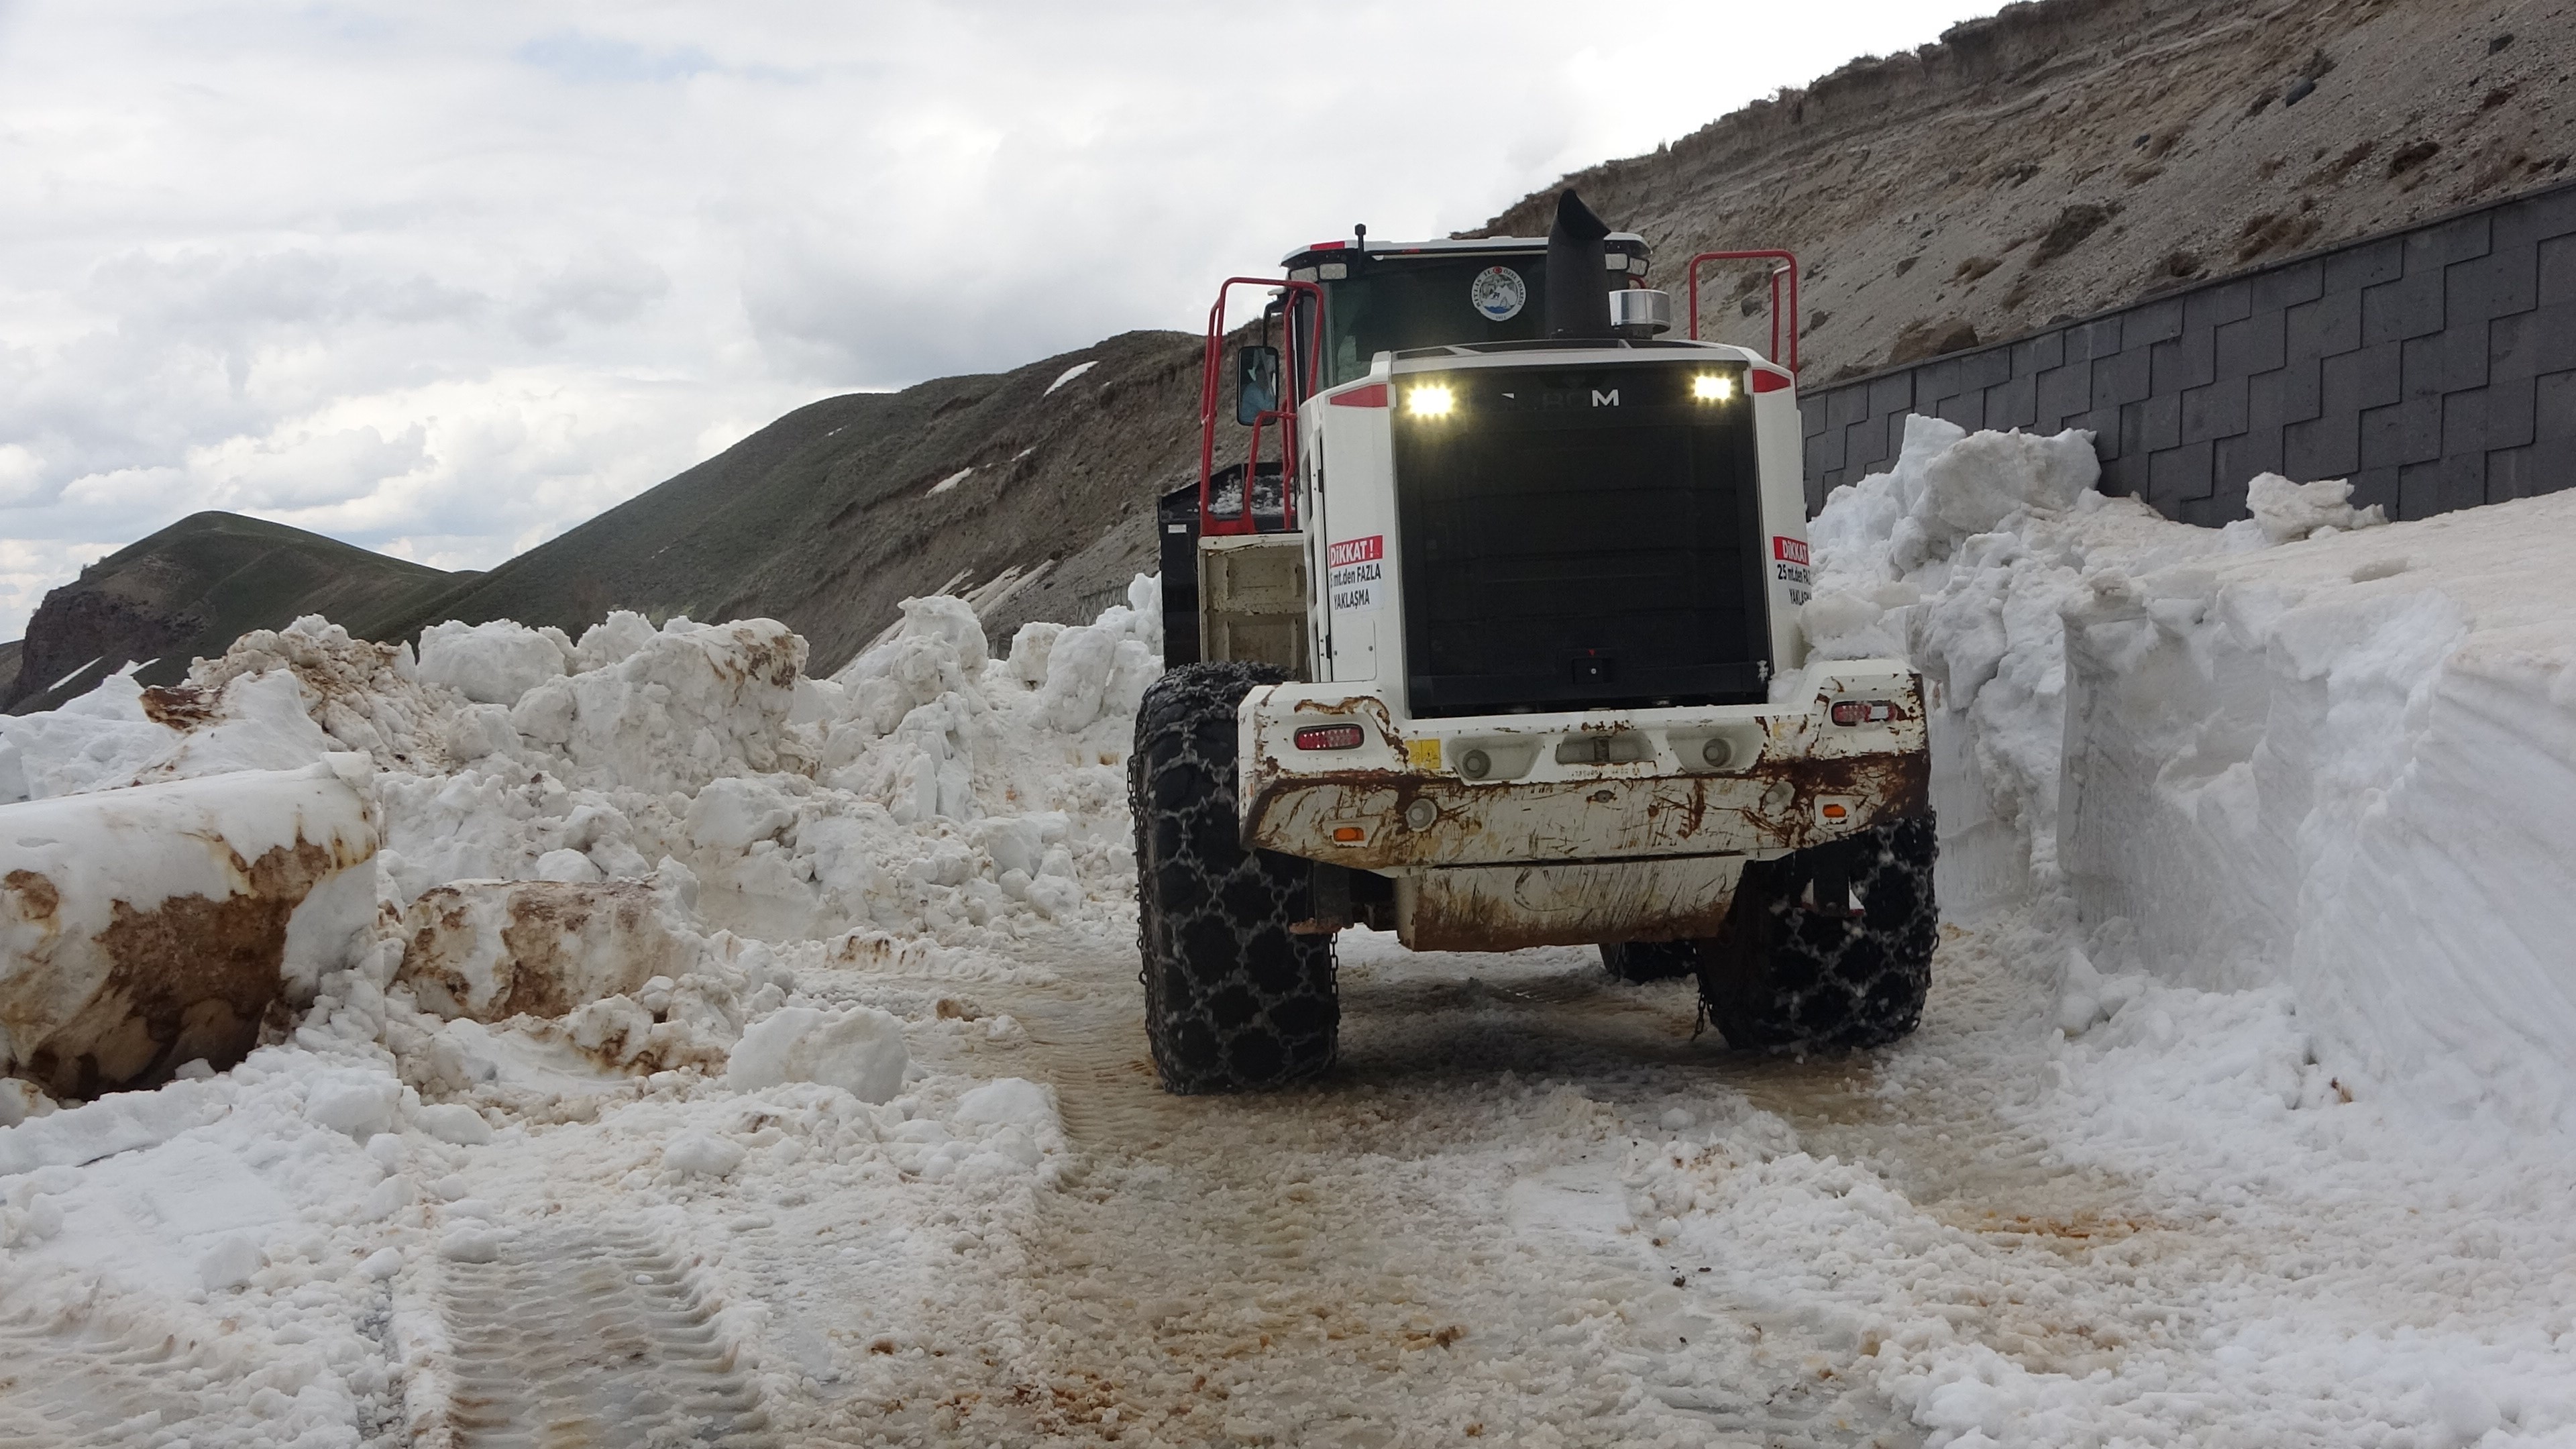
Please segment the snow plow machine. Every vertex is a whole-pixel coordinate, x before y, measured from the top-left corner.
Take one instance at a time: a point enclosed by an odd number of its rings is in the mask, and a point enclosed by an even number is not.
[[[1899,1039],[1918,1023],[1937,935],[1924,685],[1902,660],[1807,661],[1794,613],[1810,591],[1797,393],[1795,260],[1780,252],[1707,252],[1691,260],[1689,334],[1671,338],[1672,298],[1647,287],[1643,238],[1612,232],[1568,191],[1548,236],[1389,244],[1357,234],[1291,252],[1282,278],[1229,278],[1208,316],[1199,481],[1165,495],[1158,510],[1167,670],[1144,694],[1130,766],[1148,1037],[1164,1087],[1180,1094],[1267,1088],[1322,1072],[1338,1049],[1333,933],[1352,925],[1393,930],[1413,950],[1480,951],[1597,943],[1608,971],[1629,981],[1696,973],[1704,1016],[1732,1047],[1864,1047]],[[1769,267],[1774,355],[1787,323],[1788,361],[1697,338],[1697,274],[1711,260]],[[1227,364],[1226,296],[1240,286],[1269,294]],[[1227,392],[1245,439],[1240,460],[1218,467],[1217,418]]]

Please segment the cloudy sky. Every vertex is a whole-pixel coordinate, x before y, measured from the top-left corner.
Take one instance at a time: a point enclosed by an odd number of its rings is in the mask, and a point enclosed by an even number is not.
[[[201,508],[252,513],[442,567],[487,567],[682,469],[793,406],[832,393],[1020,364],[1134,327],[1194,328],[1214,279],[1359,221],[1388,237],[1469,227],[1565,171],[1677,137],[1749,99],[1826,72],[1856,54],[1908,48],[1993,5],[1967,0],[1806,0],[1787,6],[1446,0],[1277,8],[1161,0],[652,4],[0,0],[0,639],[15,638],[42,592],[105,553]]]

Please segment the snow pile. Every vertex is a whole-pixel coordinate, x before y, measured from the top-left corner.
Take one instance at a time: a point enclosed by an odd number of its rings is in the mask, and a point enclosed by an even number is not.
[[[2253,480],[2251,518],[2214,531],[2167,521],[2133,500],[2101,496],[2085,435],[1975,434],[1917,415],[1893,471],[1836,491],[1812,527],[1819,590],[1801,619],[1820,659],[1892,653],[1914,660],[1934,686],[1935,805],[1942,812],[1944,907],[1964,918],[2017,902],[2065,903],[2079,932],[2061,977],[2062,1025],[2079,1033],[2139,993],[2132,971],[2209,989],[2287,988],[2316,1054],[2345,1092],[2387,1085],[2447,1112],[2500,1111],[2517,1120],[2567,1126],[2576,1103],[2576,993],[2558,968],[2576,924],[2553,875],[2576,845],[2576,600],[2559,561],[2576,532],[2576,498],[2556,495],[2389,526],[2337,481]]]
[[[377,868],[351,873],[330,932],[331,961],[289,961],[284,994],[312,1000],[326,970],[348,970],[402,1081],[415,1090],[530,1113],[586,1114],[623,1089],[601,1079],[683,1071],[750,1084],[821,1082],[881,1103],[901,1088],[907,1060],[895,1019],[863,1004],[794,999],[800,972],[875,964],[961,976],[1044,977],[1014,949],[1031,931],[1121,929],[1130,870],[1122,766],[1133,707],[1159,666],[1159,607],[1152,580],[1138,580],[1128,602],[1087,625],[1022,630],[1007,659],[995,659],[970,608],[956,598],[913,599],[887,638],[828,681],[803,676],[804,642],[773,620],[710,626],[617,613],[575,642],[560,631],[501,623],[437,625],[411,650],[359,640],[319,618],[249,635],[174,688],[146,690],[120,675],[62,711],[0,723],[0,783],[21,798],[22,838],[99,863],[134,857],[54,819],[137,811],[169,790],[249,792],[290,813],[297,799],[264,770],[334,767],[357,785]],[[86,1001],[13,935],[11,990],[66,993],[48,1022]],[[63,1077],[37,1083],[58,1095],[98,1085]],[[159,1027],[151,1066],[177,1065]],[[174,825],[153,849],[193,838]]]
[[[134,1047],[170,1085],[82,1102],[94,1077],[8,1078],[0,1102],[0,1302],[40,1323],[65,1367],[44,1423],[82,1426],[97,1405],[143,1413],[115,1365],[142,1346],[166,1345],[192,1384],[146,1406],[191,1443],[338,1443],[442,1414],[439,1386],[468,1393],[448,1332],[461,1313],[449,1273],[549,1255],[545,1204],[563,1193],[627,1205],[616,1253],[657,1272],[688,1203],[735,1203],[692,1231],[714,1242],[817,1183],[872,1194],[872,1215],[954,1223],[1021,1211],[1062,1172],[1067,1145],[1045,1088],[957,1072],[959,1050],[1018,1040],[1017,1023],[957,1001],[954,982],[1051,980],[1024,943],[1039,933],[1125,941],[1131,875],[1122,770],[1133,703],[1159,665],[1154,586],[1141,580],[1129,602],[1088,625],[1027,632],[999,659],[960,600],[913,600],[889,637],[831,680],[804,676],[804,641],[772,620],[711,626],[618,613],[580,637],[505,623],[437,626],[412,650],[355,639],[319,618],[249,635],[169,689],[115,677],[61,711],[0,722],[0,838],[13,873],[0,943],[1,1072]],[[92,951],[110,896],[147,924],[163,898],[223,903],[265,860],[301,838],[331,867],[267,914],[266,997],[212,1014],[175,990],[204,978],[205,931],[166,932],[164,959]],[[142,1037],[71,1041],[103,982],[166,1010]],[[692,1299],[749,1363],[761,1317]]]

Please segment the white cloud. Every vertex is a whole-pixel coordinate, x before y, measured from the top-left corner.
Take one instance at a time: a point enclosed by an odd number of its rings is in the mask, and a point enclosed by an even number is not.
[[[0,639],[16,634],[44,579],[201,507],[249,511],[446,566],[490,566],[818,395],[1022,363],[1134,327],[1195,327],[1212,281],[1364,219],[1377,235],[1434,234],[1473,224],[1563,171],[1679,136],[1748,98],[1825,73],[1858,51],[1917,45],[1979,4],[1825,0],[1780,10],[1654,2],[1605,11],[1517,0],[1351,3],[1283,27],[1277,11],[1170,0],[1068,5],[1008,0],[933,5],[453,4],[0,0],[0,537]]]

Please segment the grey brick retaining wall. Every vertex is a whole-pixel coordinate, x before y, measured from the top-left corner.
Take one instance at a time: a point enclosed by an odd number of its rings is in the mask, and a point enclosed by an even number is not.
[[[2168,516],[2210,526],[2244,516],[2245,483],[2258,472],[2353,479],[2356,503],[2381,503],[2398,519],[2576,486],[2576,184],[2568,184],[2194,286],[1998,345],[1932,359],[1802,394],[1810,511],[1831,488],[1892,464],[1908,413],[1936,414],[1970,428],[2094,429],[2105,491],[2137,495]]]

